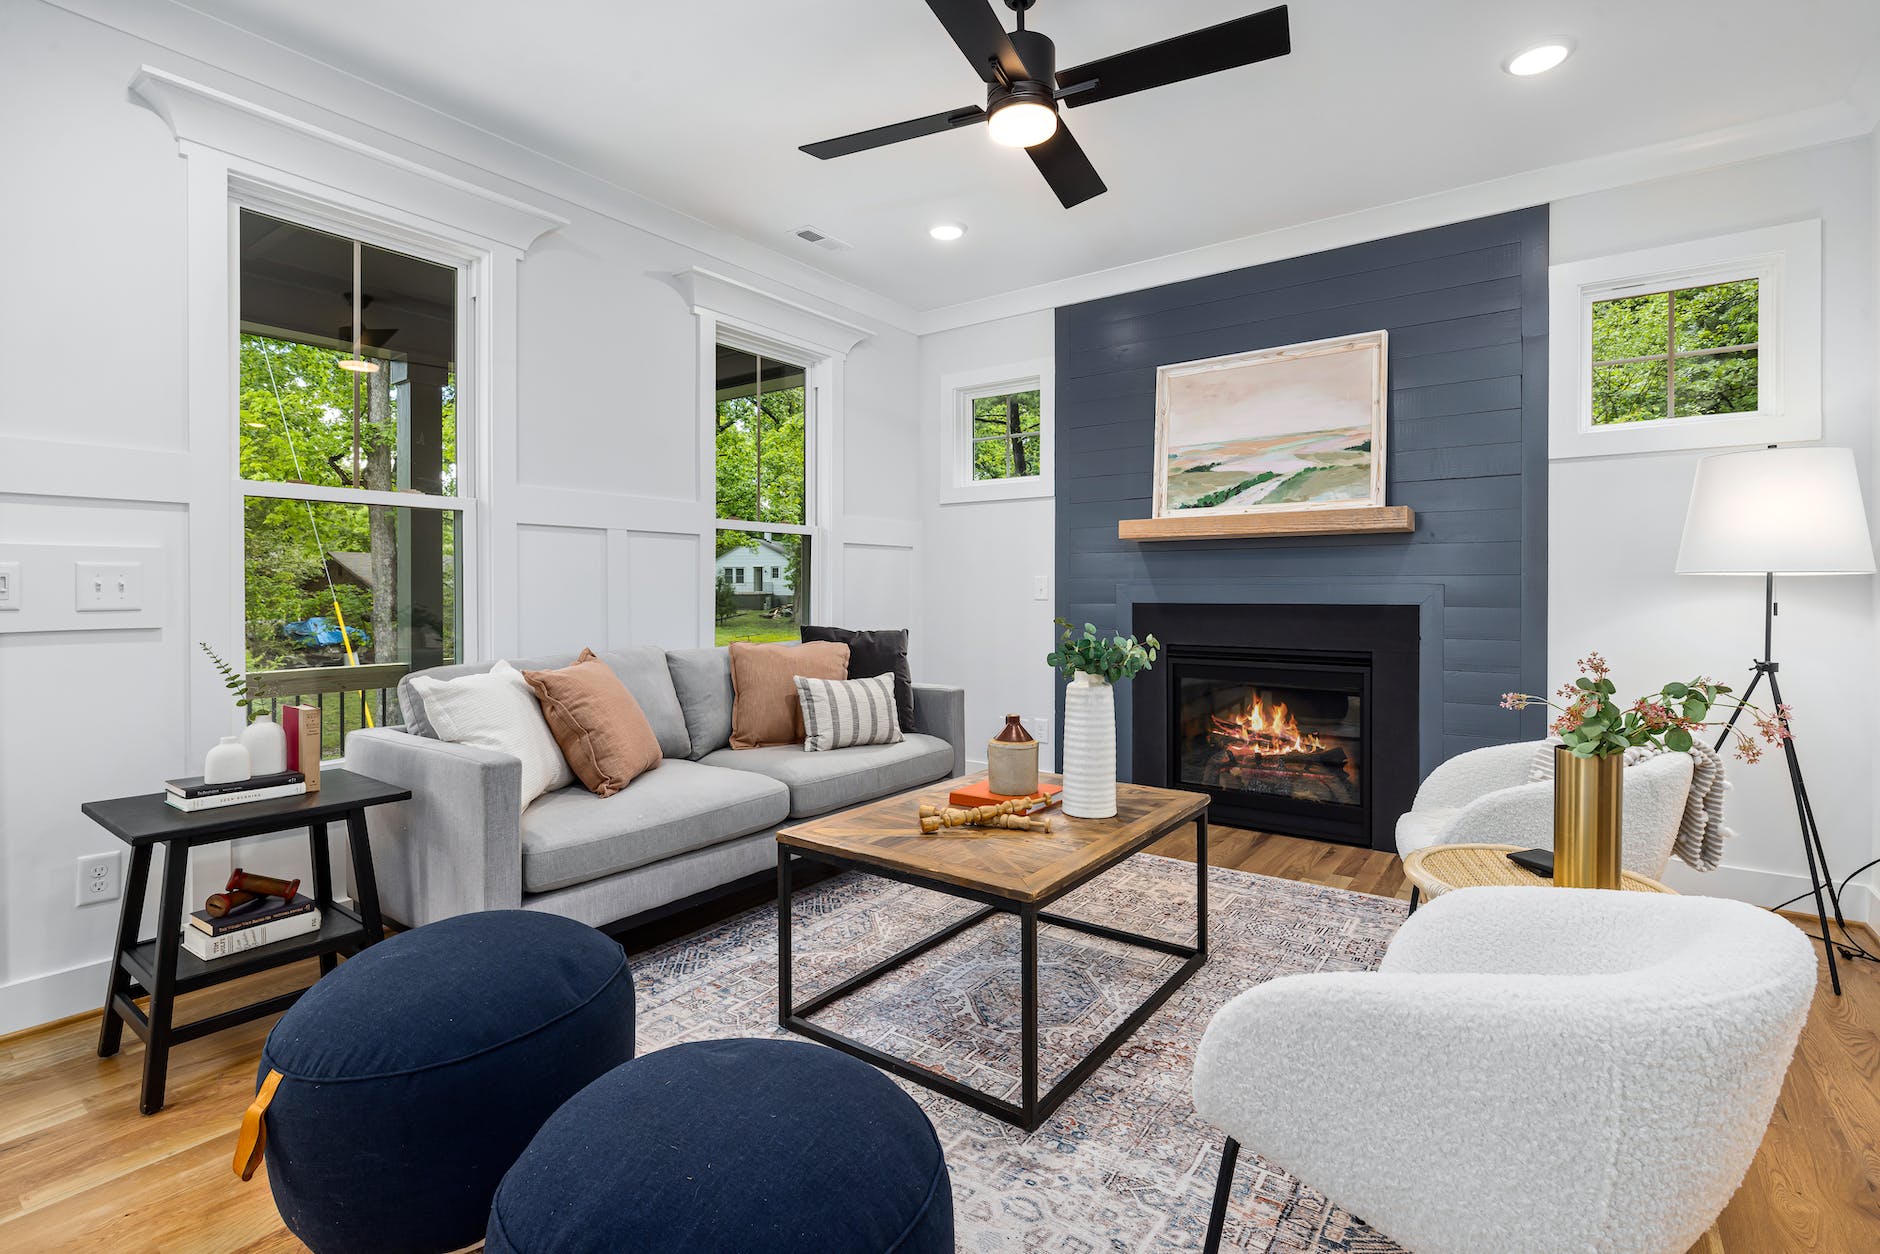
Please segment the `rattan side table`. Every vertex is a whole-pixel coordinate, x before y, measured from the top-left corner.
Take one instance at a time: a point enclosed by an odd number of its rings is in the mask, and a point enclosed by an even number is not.
[[[1411,852],[1404,860],[1405,875],[1419,894],[1431,897],[1459,888],[1478,886],[1553,886],[1553,882],[1511,862],[1506,856],[1522,847],[1506,844],[1459,843],[1433,845]],[[1628,891],[1676,894],[1674,890],[1657,881],[1636,873],[1622,871],[1622,890]]]

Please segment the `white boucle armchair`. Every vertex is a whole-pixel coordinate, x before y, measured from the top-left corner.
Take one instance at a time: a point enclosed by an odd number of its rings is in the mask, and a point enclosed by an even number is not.
[[[1375,973],[1310,974],[1275,979],[1237,996],[1216,1014],[1197,1052],[1193,1083],[1197,1110],[1228,1136],[1206,1249],[1217,1248],[1241,1144],[1418,1254],[1551,1254],[1555,1252],[1682,1254],[1712,1225],[1742,1180],[1763,1136],[1816,986],[1816,959],[1800,929],[1766,911],[1722,899],[1537,887],[1460,889],[1434,900],[1404,923]]]
[[[1552,780],[1530,782],[1530,774],[1542,742],[1523,742],[1468,751],[1441,764],[1422,782],[1410,810],[1397,820],[1396,841],[1400,857],[1434,844],[1475,843],[1513,844],[1525,848],[1553,848]],[[1623,868],[1654,879],[1661,877],[1675,843],[1692,782],[1693,763],[1686,753],[1667,753],[1624,768]]]

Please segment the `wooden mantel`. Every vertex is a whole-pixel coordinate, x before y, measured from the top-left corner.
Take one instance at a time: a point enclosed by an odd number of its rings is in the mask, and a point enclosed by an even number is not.
[[[1372,507],[1226,515],[1205,515],[1121,520],[1118,524],[1119,539],[1144,542],[1164,541],[1414,532],[1415,513],[1407,506]]]

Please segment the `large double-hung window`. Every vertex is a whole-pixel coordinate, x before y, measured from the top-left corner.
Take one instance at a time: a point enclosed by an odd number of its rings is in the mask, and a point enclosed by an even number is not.
[[[714,419],[716,507],[715,642],[795,640],[809,614],[812,561],[810,448],[812,394],[805,365],[723,342],[716,346]]]
[[[400,675],[460,659],[464,612],[462,557],[469,500],[462,487],[458,423],[465,289],[461,269],[243,208],[240,212],[238,421],[246,668],[262,709],[291,702],[320,708],[327,754],[339,753],[346,733],[362,726],[400,722],[395,690]]]

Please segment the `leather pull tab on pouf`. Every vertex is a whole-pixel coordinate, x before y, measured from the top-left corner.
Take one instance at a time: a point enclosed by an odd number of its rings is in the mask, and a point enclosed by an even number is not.
[[[896,1254],[954,1254],[951,1183],[933,1127],[915,1101],[873,1066],[811,1042],[726,1040],[674,1045],[620,1066],[575,1096],[547,1123],[502,1182],[489,1217],[485,1254]]]
[[[285,1225],[318,1254],[441,1254],[473,1244],[482,1236],[498,1183],[551,1115],[568,1098],[634,1055],[634,997],[630,970],[621,946],[590,927],[565,918],[520,909],[469,914],[435,922],[370,947],[317,982],[272,1029],[260,1062],[258,1084],[279,1073],[258,1133],[274,1198]]]

